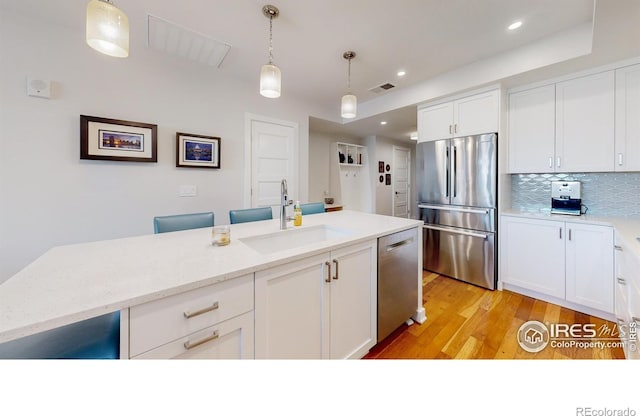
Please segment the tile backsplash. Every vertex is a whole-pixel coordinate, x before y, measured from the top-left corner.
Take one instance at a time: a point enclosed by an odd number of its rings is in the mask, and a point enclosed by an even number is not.
[[[551,181],[582,181],[582,204],[588,208],[588,213],[601,216],[620,216],[625,217],[640,216],[640,173],[589,173],[547,174],[511,174],[512,184],[512,209],[537,212],[550,210],[551,198]]]

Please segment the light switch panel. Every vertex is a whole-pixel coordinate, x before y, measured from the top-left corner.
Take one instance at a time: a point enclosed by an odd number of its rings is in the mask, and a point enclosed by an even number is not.
[[[179,196],[182,197],[190,197],[197,196],[197,189],[196,185],[181,185],[179,188]]]

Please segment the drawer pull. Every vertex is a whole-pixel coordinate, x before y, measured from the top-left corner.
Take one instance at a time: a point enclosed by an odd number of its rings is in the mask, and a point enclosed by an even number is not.
[[[618,283],[622,285],[626,285],[626,280],[624,278],[620,277],[617,278]]]
[[[614,249],[618,251],[623,251],[622,247],[618,245],[614,245]]]
[[[184,343],[184,348],[188,350],[189,350],[205,343],[216,339],[219,338],[219,332],[220,331],[216,330],[211,335],[200,340],[195,342],[188,341]]]
[[[197,316],[219,309],[219,303],[216,301],[212,306],[193,312],[184,312],[184,316],[188,319]]]

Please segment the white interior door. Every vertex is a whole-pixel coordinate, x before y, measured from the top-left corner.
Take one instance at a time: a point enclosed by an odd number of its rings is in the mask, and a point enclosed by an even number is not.
[[[393,173],[392,177],[393,197],[393,216],[406,218],[410,218],[410,208],[409,204],[410,198],[410,169],[411,153],[410,149],[393,146]]]
[[[297,123],[285,122],[251,117],[250,122],[251,176],[250,195],[251,207],[258,207],[271,206],[274,210],[274,219],[279,215],[278,209],[280,202],[280,186],[282,179],[286,179],[290,199],[298,199],[297,166],[296,161],[298,132]]]

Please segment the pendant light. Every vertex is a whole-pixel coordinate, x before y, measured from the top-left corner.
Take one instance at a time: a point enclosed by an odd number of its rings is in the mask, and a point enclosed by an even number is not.
[[[104,54],[114,57],[127,57],[129,54],[129,24],[127,16],[109,0],[92,0],[87,4],[86,23],[86,42],[92,48]]]
[[[348,85],[347,94],[342,97],[341,104],[341,114],[342,118],[356,118],[357,103],[357,99],[355,95],[351,94],[350,85],[350,73],[351,61],[356,55],[356,53],[352,51],[344,52],[343,57],[348,60]]]
[[[262,65],[260,75],[260,94],[265,97],[272,98],[278,98],[281,94],[281,72],[279,68],[273,64],[272,27],[272,23],[273,19],[279,16],[279,11],[277,7],[270,5],[265,5],[262,10],[264,15],[269,18],[269,64]]]

